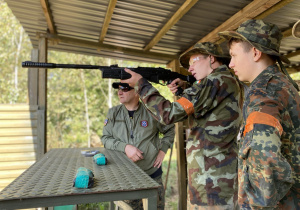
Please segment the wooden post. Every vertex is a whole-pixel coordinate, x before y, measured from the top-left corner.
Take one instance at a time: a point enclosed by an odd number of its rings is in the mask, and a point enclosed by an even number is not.
[[[42,129],[40,130],[38,138],[39,142],[38,144],[42,146],[42,148],[44,154],[47,150],[47,121],[47,73],[47,69],[41,68],[39,68],[38,73],[38,102],[39,110],[41,110],[41,115],[45,115],[43,119],[44,123],[40,123],[38,126],[38,129]],[[39,58],[39,62],[47,62],[47,51],[48,47],[47,42],[47,38],[40,36],[39,39],[39,45],[38,49]]]
[[[39,75],[38,81],[39,79],[38,88],[38,104],[40,109],[45,109],[46,111],[47,97],[46,93],[47,91],[47,69],[41,68],[39,68]],[[47,62],[47,38],[41,37],[39,39],[39,62]]]
[[[34,68],[29,68],[28,71],[28,104],[31,105],[38,105],[38,69]],[[38,48],[37,50],[36,48],[31,51],[31,61],[36,62],[38,62]]]
[[[46,129],[45,125],[46,119],[45,110],[38,110],[37,115],[38,118],[37,123],[37,140],[38,140],[37,144],[36,159],[39,160],[42,158],[46,151],[46,142],[44,138],[46,135]]]
[[[178,209],[181,210],[185,210],[187,207],[187,174],[186,159],[184,135],[184,131],[183,133],[184,127],[183,128],[184,123],[183,122],[179,122],[175,124],[175,127],[176,139],[175,143],[177,155],[177,164],[178,184],[178,191],[179,195],[178,204]],[[174,71],[180,73],[180,67],[179,62],[178,60],[174,60],[169,63],[167,67],[170,68]],[[175,96],[174,96],[174,101],[175,101],[179,98]]]

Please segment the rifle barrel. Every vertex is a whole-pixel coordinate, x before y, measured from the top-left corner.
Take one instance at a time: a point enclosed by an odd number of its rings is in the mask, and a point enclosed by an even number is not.
[[[99,69],[103,66],[88,65],[74,64],[62,64],[48,63],[34,62],[28,61],[24,61],[26,62],[22,62],[22,67],[29,68],[64,68],[81,69]]]
[[[129,73],[125,72],[124,67],[118,67],[118,65],[104,66],[89,65],[73,64],[65,64],[47,63],[27,61],[22,62],[22,67],[27,68],[47,68],[45,69],[54,68],[58,68],[81,69],[98,69],[102,71],[102,78],[128,79],[132,76]],[[129,68],[133,71],[140,74],[145,78],[150,81],[157,83],[161,80],[171,82],[175,79],[178,78],[191,83],[194,83],[195,79],[193,76],[189,75],[188,76],[162,68],[142,67],[138,67],[136,68]]]

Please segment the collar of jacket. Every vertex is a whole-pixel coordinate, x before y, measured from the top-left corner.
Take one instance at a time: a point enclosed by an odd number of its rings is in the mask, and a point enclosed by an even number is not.
[[[214,69],[210,74],[212,74],[220,72],[229,71],[228,67],[225,65],[220,65],[220,66]]]
[[[141,112],[143,104],[142,106],[141,102],[140,101],[137,109],[135,112],[135,114],[139,114]],[[127,114],[128,112],[128,111],[126,107],[124,107],[126,106],[122,104],[123,109]]]
[[[275,64],[270,66],[269,66],[258,75],[252,82],[250,86],[251,89],[252,87],[256,86],[258,81],[264,81],[265,84],[267,84],[267,80],[268,82],[270,78],[274,75],[279,72],[279,69],[277,65]]]

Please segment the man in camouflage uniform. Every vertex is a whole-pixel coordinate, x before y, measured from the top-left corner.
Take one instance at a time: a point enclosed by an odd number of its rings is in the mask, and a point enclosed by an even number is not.
[[[242,137],[239,144],[239,204],[242,209],[281,209],[285,210],[300,209],[300,98],[297,90],[297,86],[288,75],[282,64],[281,60],[288,63],[288,59],[279,54],[279,49],[282,35],[279,29],[276,25],[270,23],[266,23],[261,20],[249,20],[241,24],[237,31],[231,31],[221,32],[220,35],[229,40],[231,59],[229,66],[233,69],[241,81],[247,81],[251,83],[244,103],[243,112],[244,121],[243,124]],[[278,68],[276,61],[278,62],[284,74]]]
[[[185,89],[181,98],[175,102],[172,103],[161,96],[157,90],[145,79],[140,75],[126,69],[128,73],[132,74],[131,78],[125,81],[135,86],[136,89],[147,108],[158,121],[165,124],[170,124],[188,119],[191,130],[186,146],[188,181],[188,209],[234,209],[237,199],[237,148],[236,139],[241,123],[240,96],[240,90],[237,79],[231,74],[226,65],[222,65],[222,60],[223,54],[220,46],[207,42],[196,44],[192,50],[184,54],[180,59],[181,64],[190,71],[198,81],[189,88]],[[173,81],[170,86],[175,86],[177,82],[182,87],[182,82],[177,79]]]
[[[172,147],[175,135],[174,124],[170,125],[162,125],[156,121],[139,101],[139,96],[136,94],[134,89],[125,83],[113,83],[113,88],[118,89],[118,96],[121,104],[110,109],[109,109],[103,130],[103,134],[101,140],[106,148],[123,152],[142,169],[154,180],[161,186],[158,189],[158,203],[157,210],[163,210],[165,203],[164,195],[165,197],[164,187],[162,181],[162,170],[161,165],[168,149]],[[136,200],[127,200],[123,201],[128,205],[118,201],[118,205],[122,207],[129,205],[133,210],[142,210],[143,206],[142,199]],[[160,140],[159,133],[163,133],[163,138]]]

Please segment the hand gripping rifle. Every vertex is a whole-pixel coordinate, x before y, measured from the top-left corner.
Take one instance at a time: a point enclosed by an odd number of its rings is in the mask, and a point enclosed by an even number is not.
[[[22,67],[27,68],[61,68],[84,69],[100,69],[102,72],[102,78],[108,78],[125,80],[130,78],[132,76],[125,71],[125,67],[118,67],[118,65],[104,66],[89,65],[67,64],[43,63],[27,61],[22,62]],[[174,79],[179,78],[192,84],[195,82],[195,78],[189,74],[188,76],[180,74],[176,72],[159,67],[160,68],[148,67],[139,67],[135,68],[128,68],[139,74],[143,77],[149,81],[159,84],[164,85],[170,84]],[[183,90],[181,87],[178,87],[178,90],[175,95],[177,96],[182,94]]]

